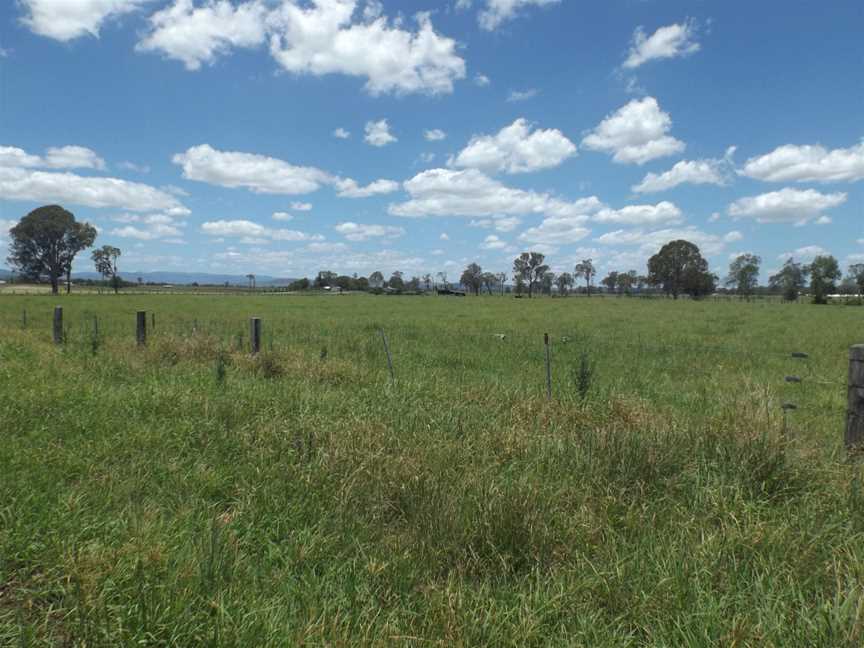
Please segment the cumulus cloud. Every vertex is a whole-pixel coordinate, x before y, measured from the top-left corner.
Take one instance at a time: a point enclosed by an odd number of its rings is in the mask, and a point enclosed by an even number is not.
[[[184,215],[190,212],[175,197],[164,191],[148,185],[109,177],[86,177],[67,172],[49,172],[17,167],[0,167],[0,199],[69,204],[98,208],[115,208],[137,211],[163,210],[175,215]]]
[[[268,228],[262,225],[248,220],[239,219],[237,220],[221,220],[204,222],[201,226],[201,231],[208,235],[227,238],[238,238],[240,243],[251,244],[262,244],[272,241],[300,242],[307,241],[324,241],[324,236],[304,233],[296,230]]]
[[[427,141],[438,141],[442,140],[446,138],[446,133],[442,130],[437,128],[424,131],[424,136]]]
[[[274,212],[272,215],[272,219],[277,221],[286,222],[293,220],[293,215],[289,213],[285,212]]]
[[[786,261],[784,260],[791,258],[798,259],[802,261],[811,261],[817,256],[824,256],[830,254],[829,251],[822,247],[817,245],[811,245],[798,248],[792,251],[781,253],[776,259]]]
[[[730,147],[725,158],[719,159],[684,160],[677,163],[670,169],[660,174],[648,173],[639,184],[632,186],[631,190],[637,193],[655,193],[671,189],[682,184],[710,184],[720,186],[728,184],[730,178],[731,156],[736,147]]]
[[[640,100],[633,100],[606,118],[582,140],[582,145],[589,149],[611,153],[615,162],[642,164],[653,159],[682,152],[686,145],[668,134],[672,124],[671,117],[661,110],[655,98],[646,97]]]
[[[106,165],[103,159],[90,149],[82,146],[69,145],[61,147],[51,148],[47,150],[45,158],[46,166],[54,168],[90,168],[100,170],[104,170]]]
[[[509,232],[514,230],[522,223],[521,219],[515,216],[479,219],[472,220],[469,224],[470,227],[487,228],[493,228],[497,231],[502,232]]]
[[[696,27],[693,21],[684,22],[661,27],[650,36],[646,35],[644,28],[640,26],[636,28],[628,55],[621,67],[628,69],[634,69],[652,60],[685,57],[699,51],[700,45],[696,40]]]
[[[27,168],[45,166],[45,162],[40,156],[29,154],[22,149],[10,146],[0,146],[0,167],[10,167]]]
[[[356,15],[357,0],[313,0],[307,7],[293,1],[285,1],[268,16],[271,54],[284,69],[295,74],[321,75],[335,73],[366,78],[366,90],[374,95],[389,92],[438,94],[452,92],[454,81],[465,77],[465,62],[457,53],[457,42],[434,31],[428,12],[416,15],[418,30],[413,32],[402,28],[400,20],[392,23],[378,12]]]
[[[296,202],[292,202],[290,206],[292,210],[299,211],[311,211],[313,207],[311,203],[295,201]]]
[[[605,246],[638,246],[641,257],[645,259],[659,250],[662,246],[671,241],[679,239],[687,240],[698,246],[703,255],[712,256],[722,253],[727,244],[740,240],[741,236],[739,232],[733,231],[721,236],[704,232],[693,226],[682,228],[672,228],[650,231],[639,229],[633,229],[627,230],[621,229],[606,233],[595,239],[595,242]]]
[[[458,170],[437,168],[421,172],[402,185],[411,197],[409,201],[389,205],[390,214],[408,217],[439,216],[458,216],[481,217],[532,214],[541,214],[565,216],[587,214],[602,208],[602,203],[594,196],[570,203],[547,194],[508,187],[475,169]]]
[[[599,211],[594,217],[595,221],[601,223],[635,225],[657,225],[663,223],[680,223],[683,219],[683,215],[680,209],[674,203],[663,201],[654,205],[647,204],[643,205],[630,205],[617,210],[606,208]]]
[[[401,227],[372,224],[364,224],[353,222],[344,222],[336,225],[334,229],[340,234],[350,241],[363,241],[373,238],[379,238],[394,239],[405,235],[405,230]]]
[[[171,239],[180,239],[182,235],[181,227],[185,227],[185,223],[174,221],[168,214],[153,214],[144,216],[133,215],[126,220],[137,224],[112,229],[110,233],[115,236],[145,241]]]
[[[105,21],[116,18],[134,11],[153,0],[19,0],[25,12],[22,22],[34,33],[64,42],[86,35],[98,37],[100,28]]]
[[[763,181],[778,182],[850,182],[864,179],[864,140],[862,142],[849,148],[828,150],[821,145],[784,145],[767,154],[748,159],[739,174]]]
[[[173,162],[181,166],[185,178],[231,188],[246,188],[256,193],[279,194],[303,194],[313,192],[326,185],[333,185],[341,197],[358,198],[395,191],[399,185],[394,181],[379,179],[362,188],[354,179],[337,177],[317,168],[293,165],[283,160],[262,155],[242,152],[220,151],[204,143],[190,148],[185,152],[172,157]]]
[[[488,76],[479,73],[474,76],[474,84],[480,87],[485,87],[490,85],[491,81]]]
[[[493,172],[524,173],[557,166],[570,157],[576,155],[576,146],[557,129],[537,129],[524,118],[520,118],[494,135],[474,136],[463,150],[449,160],[451,166],[464,168],[471,167]]]
[[[376,121],[370,121],[366,123],[364,140],[370,145],[378,147],[382,147],[388,144],[398,141],[397,138],[390,133],[387,119],[383,119]]]
[[[503,23],[514,18],[522,8],[534,6],[546,6],[559,3],[561,0],[485,0],[484,7],[478,14],[478,21],[480,25],[484,30],[491,31],[497,28]]]
[[[488,235],[480,245],[481,249],[492,250],[503,249],[507,247],[507,243],[499,238],[497,235]]]
[[[266,37],[265,22],[268,9],[264,3],[257,1],[246,2],[235,6],[227,0],[209,0],[197,8],[192,0],[176,0],[174,4],[154,13],[149,19],[150,31],[136,46],[136,50],[161,52],[164,56],[181,61],[188,70],[198,70],[203,63],[210,64],[220,55],[228,53],[232,48],[250,48],[262,45]]]
[[[568,244],[578,242],[587,236],[591,230],[584,226],[587,216],[551,216],[544,219],[539,226],[529,228],[520,234],[519,240],[534,244],[557,245]]]
[[[801,225],[821,216],[823,211],[842,205],[847,199],[847,193],[823,194],[813,189],[801,190],[790,188],[783,188],[781,190],[738,199],[729,206],[728,214],[734,218],[750,217],[761,223],[790,223]]]
[[[333,136],[339,139],[346,139],[350,138],[350,132],[343,128],[339,127],[333,131]]]

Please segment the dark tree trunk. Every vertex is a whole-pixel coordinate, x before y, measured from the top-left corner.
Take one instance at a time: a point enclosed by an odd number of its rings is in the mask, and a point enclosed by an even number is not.
[[[55,295],[59,293],[59,284],[58,277],[51,275],[50,280],[52,292]]]

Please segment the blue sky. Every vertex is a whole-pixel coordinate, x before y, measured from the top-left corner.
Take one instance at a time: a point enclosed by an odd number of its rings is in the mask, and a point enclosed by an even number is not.
[[[125,271],[179,270],[300,276],[327,269],[342,273],[403,270],[407,275],[446,271],[453,278],[472,260],[491,271],[510,270],[514,256],[525,250],[542,250],[555,271],[571,270],[581,258],[593,258],[600,271],[644,269],[646,259],[668,240],[685,237],[700,246],[715,272],[725,275],[731,255],[749,251],[763,256],[763,278],[790,253],[801,261],[826,251],[846,263],[864,261],[864,6],[860,1],[708,2],[521,0],[456,0],[447,3],[322,0],[17,0],[0,7],[0,255],[8,227],[37,205],[58,202],[100,229],[98,243],[119,246]],[[84,256],[75,269],[92,269]]]

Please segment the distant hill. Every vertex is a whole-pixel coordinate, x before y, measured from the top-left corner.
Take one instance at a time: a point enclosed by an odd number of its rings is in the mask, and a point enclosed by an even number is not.
[[[194,283],[205,284],[223,285],[227,282],[231,285],[248,285],[248,279],[243,275],[215,274],[208,273],[162,272],[135,272],[120,272],[123,280],[135,282],[139,276],[146,283],[153,283],[186,285]],[[287,285],[296,279],[291,278],[281,278],[264,275],[256,275],[256,286],[279,285]],[[80,273],[73,273],[73,279],[101,279],[100,275],[94,272],[84,272]],[[11,271],[0,268],[0,280],[8,280],[11,276]]]

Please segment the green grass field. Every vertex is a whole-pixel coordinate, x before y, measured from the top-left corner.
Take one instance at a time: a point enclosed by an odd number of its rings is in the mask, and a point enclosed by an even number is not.
[[[0,646],[860,646],[864,640],[864,496],[860,464],[848,461],[842,443],[848,346],[864,340],[864,310],[850,307],[604,298],[536,299],[343,296],[3,296],[0,307]],[[263,318],[264,350],[254,359],[248,353],[248,317]],[[50,342],[53,306],[63,305],[67,343],[60,349]],[[551,336],[553,399],[546,399],[543,332]],[[135,310],[148,310],[147,348],[135,346]],[[390,343],[396,380],[390,382],[380,330]],[[783,429],[782,402],[796,403]]]

